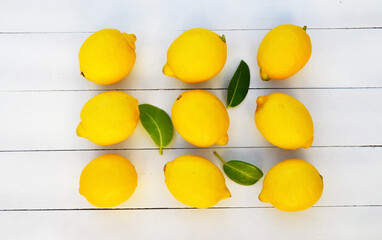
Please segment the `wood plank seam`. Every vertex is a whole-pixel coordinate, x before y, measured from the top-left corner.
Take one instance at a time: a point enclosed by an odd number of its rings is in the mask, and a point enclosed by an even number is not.
[[[156,148],[107,148],[101,149],[103,148],[85,149],[33,149],[11,150],[0,150],[0,153],[9,153],[32,152],[69,152],[92,151],[156,151],[160,148]],[[206,147],[208,148],[191,147],[165,148],[167,150],[203,150],[226,149],[265,149],[269,148],[270,149],[280,149],[275,146],[249,146],[231,147],[227,147],[223,146],[221,147]],[[381,148],[382,145],[338,145],[328,146],[330,145],[324,146],[317,145],[315,146],[311,146],[311,148]]]
[[[200,89],[210,91],[224,91],[228,88],[215,88],[201,87],[199,88],[127,88],[105,89],[76,89],[72,90],[68,89],[66,90],[54,89],[48,90],[50,89],[44,90],[10,90],[0,91],[0,93],[22,93],[26,92],[30,93],[37,92],[92,92],[115,91],[185,91],[189,90]],[[382,87],[366,86],[364,87],[281,87],[279,88],[275,87],[265,88],[257,87],[259,88],[250,87],[249,90],[354,90],[363,89],[361,90],[368,89],[382,89]]]
[[[197,210],[196,208],[188,207],[156,207],[150,208],[138,207],[136,208],[56,208],[58,209],[52,208],[46,208],[26,209],[22,208],[18,209],[0,209],[0,212],[33,212],[56,211],[133,211],[156,210]],[[382,207],[382,205],[376,204],[371,204],[369,205],[365,204],[360,205],[332,205],[316,206],[312,206],[312,208],[368,208],[372,207],[377,208]],[[268,206],[246,207],[230,207],[211,207],[205,210],[228,209],[266,209],[275,208],[272,206]]]
[[[6,31],[0,31],[0,34],[67,34],[88,33],[90,34],[96,32],[94,31],[77,31],[79,32],[62,31],[52,32],[48,31],[44,32],[45,31],[39,31],[33,32],[35,31],[28,32],[24,32],[18,31],[20,32],[14,31],[16,32]],[[378,30],[382,29],[382,26],[366,26],[362,27],[313,27],[308,29],[311,30],[353,30],[353,29],[357,30],[361,29],[372,30]],[[271,30],[271,28],[245,28],[225,29],[222,28],[218,29],[209,29],[212,31],[258,31]],[[179,30],[174,30],[177,31],[185,31],[189,29],[181,29]]]

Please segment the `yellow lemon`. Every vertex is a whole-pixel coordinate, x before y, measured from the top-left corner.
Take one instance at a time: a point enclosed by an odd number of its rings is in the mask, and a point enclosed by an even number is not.
[[[77,128],[77,135],[86,138],[96,144],[101,145],[112,145],[123,141],[131,135],[137,126],[139,118],[138,100],[128,94],[121,91],[107,91],[99,94],[90,99],[83,107],[81,113],[81,121]]]
[[[270,203],[277,209],[285,211],[299,211],[304,210],[314,205],[321,197],[323,190],[323,179],[315,167],[306,161],[298,159],[289,159],[279,163],[270,169],[266,176],[265,176],[262,190],[259,196],[260,201]]]
[[[87,79],[98,84],[107,85],[116,83],[126,77],[133,67],[136,59],[135,46],[136,36],[133,34],[122,33],[116,29],[104,29],[94,33],[87,38],[80,49],[79,54],[79,59],[81,74]]]
[[[192,83],[202,82],[210,79],[217,75],[221,71],[225,64],[227,56],[227,47],[225,37],[203,28],[194,28],[183,33],[177,38],[174,41],[170,46],[167,53],[167,62],[163,68],[163,73],[168,76],[173,77],[185,82]]]
[[[260,68],[260,77],[264,80],[268,80],[272,79],[281,80],[290,77],[298,72],[308,61],[311,55],[312,48],[310,38],[306,31],[306,27],[302,28],[301,27],[289,24],[285,24],[277,27],[268,32],[260,44],[257,55],[257,61]]]
[[[134,192],[137,186],[137,173],[135,168],[129,160],[117,154],[106,154],[92,160],[83,170],[81,174],[79,192],[93,205],[97,207],[114,207],[128,200]]]
[[[228,136],[227,131],[229,127],[229,117],[225,107],[221,101],[214,95],[208,91],[200,90],[189,90],[179,95],[172,107],[171,117],[175,128],[180,135],[187,141],[194,145],[201,147],[207,147],[214,144],[225,145],[228,141]]]
[[[255,120],[257,128],[268,141],[274,145],[284,149],[309,148],[312,144],[314,137],[313,138],[314,131],[313,122],[310,113],[303,104],[296,99],[284,93],[274,93],[264,96],[257,97],[257,107],[255,113]]]
[[[210,161],[199,156],[191,155],[183,155],[170,162],[167,163],[164,168],[165,182],[169,191],[179,201],[189,206],[199,208],[208,208],[216,204],[221,200],[231,197],[231,195],[225,184],[225,179],[219,168]]]

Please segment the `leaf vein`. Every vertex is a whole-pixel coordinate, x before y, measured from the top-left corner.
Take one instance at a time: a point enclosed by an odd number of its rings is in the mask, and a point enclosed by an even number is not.
[[[155,118],[151,117],[151,115],[146,112],[142,112],[144,113],[150,118],[155,125],[158,131],[160,142],[160,146],[163,146],[163,141],[162,134],[158,125],[154,119]]]
[[[233,94],[231,100],[229,104],[230,107],[232,103],[234,98],[235,98],[235,96],[237,89],[239,85],[240,77],[242,73],[242,67],[241,67],[239,72],[238,79],[235,86]]]
[[[228,167],[230,167],[230,168],[235,170],[243,175],[244,175],[252,179],[257,179],[257,178],[252,176],[244,171],[240,170],[237,168],[235,168],[229,165],[225,165]]]

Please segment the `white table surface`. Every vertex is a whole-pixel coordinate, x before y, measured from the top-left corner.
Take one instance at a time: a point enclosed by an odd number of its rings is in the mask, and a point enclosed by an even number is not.
[[[110,1],[52,1],[36,0],[32,1],[2,1],[0,8],[0,239],[272,239],[382,239],[382,87],[382,0],[258,1],[251,0],[137,1],[118,0]],[[130,139],[114,146],[102,147],[76,136],[75,131],[83,104],[91,97],[105,90],[116,89],[125,91],[138,99],[140,103],[151,103],[169,112],[176,97],[186,89],[200,88],[209,90],[225,102],[227,85],[241,59],[247,62],[251,71],[251,84],[247,99],[238,107],[228,110],[231,121],[228,145],[201,149],[188,144],[176,133],[173,141],[162,157],[140,123]],[[324,191],[322,197],[315,206],[305,211],[292,213],[282,212],[257,199],[263,180],[250,187],[238,185],[227,178],[227,185],[233,196],[210,209],[192,209],[176,201],[164,184],[163,165],[182,154],[196,154],[208,158],[221,168],[221,164],[212,154],[214,149],[226,158],[246,160],[260,167],[265,173],[278,162],[290,158],[301,158],[313,163],[324,177]],[[228,56],[225,67],[217,77],[204,83],[189,85],[163,75],[161,69],[165,62],[167,48],[180,32],[195,27],[205,27],[227,36]],[[253,117],[256,97],[273,92],[284,92],[296,97],[307,106],[313,118],[315,127],[315,140],[311,148],[292,151],[279,149],[266,142],[256,128]],[[136,34],[137,60],[132,72],[127,78],[115,85],[103,86],[87,81],[79,74],[78,51],[83,41],[93,32],[107,27]],[[78,192],[79,177],[84,166],[94,158],[105,153],[118,153],[128,158],[136,167],[138,174],[138,188],[129,200],[114,209],[98,209],[89,204]],[[256,53],[261,40],[269,29],[284,23],[307,25],[313,48],[311,59],[299,73],[287,80],[264,82],[258,76]]]

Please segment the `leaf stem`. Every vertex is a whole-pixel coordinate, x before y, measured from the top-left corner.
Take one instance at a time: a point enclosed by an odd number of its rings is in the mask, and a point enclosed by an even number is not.
[[[159,151],[160,155],[163,155],[163,147],[161,145]]]
[[[224,164],[226,164],[226,161],[215,151],[213,152],[215,156],[219,158],[220,161]]]

